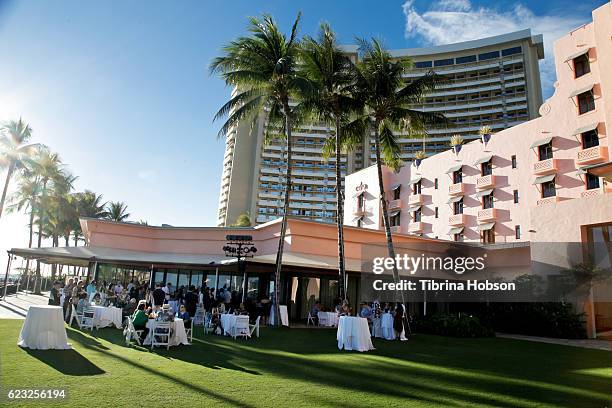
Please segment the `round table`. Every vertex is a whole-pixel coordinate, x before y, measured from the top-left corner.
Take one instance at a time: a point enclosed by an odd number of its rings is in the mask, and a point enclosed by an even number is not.
[[[334,327],[338,326],[338,321],[339,315],[335,312],[318,312],[318,316],[319,325],[322,326],[330,327]]]
[[[367,319],[358,317],[348,316],[341,316],[339,320],[337,332],[338,349],[353,350],[363,352],[365,351],[374,350]]]
[[[222,325],[224,335],[233,336],[236,325],[238,319],[246,320],[247,328],[248,324],[249,316],[247,315],[222,314],[220,315],[221,327]]]
[[[121,309],[113,306],[106,307],[100,306],[93,306],[94,314],[94,323],[95,327],[99,328],[106,327],[113,325],[117,328],[122,328],[122,318],[123,318]]]
[[[170,346],[177,346],[181,344],[186,345],[190,345],[185,329],[183,320],[180,318],[175,318],[172,324],[172,333],[169,340]],[[153,319],[149,319],[145,326],[149,329],[149,332],[142,345],[151,345],[151,338],[156,321]]]
[[[69,349],[72,347],[68,344],[63,315],[63,310],[61,306],[39,305],[32,305],[29,308],[18,339],[18,346],[33,349],[39,349],[43,350],[50,349]]]

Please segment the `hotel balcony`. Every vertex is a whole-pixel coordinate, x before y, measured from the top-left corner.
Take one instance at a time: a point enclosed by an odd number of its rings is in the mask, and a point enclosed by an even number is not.
[[[424,200],[424,198],[422,194],[412,194],[414,195],[410,195],[408,201],[409,206],[418,205],[419,205],[423,204]]]
[[[365,215],[366,211],[366,210],[365,206],[360,206],[362,207],[356,206],[353,209],[353,214],[358,216],[363,215]]]
[[[455,215],[451,215],[449,218],[449,222],[448,220],[449,225],[454,226],[463,226],[465,223],[465,219],[464,214],[457,214]]]
[[[412,222],[409,224],[409,228],[408,228],[410,233],[422,233],[424,229],[424,227],[423,222]]]
[[[597,189],[586,190],[581,193],[581,198],[587,198],[596,197],[600,195],[605,194],[605,191],[601,188],[595,188]]]
[[[388,210],[402,209],[402,200],[400,199],[395,199],[397,200],[392,200],[388,201]]]
[[[538,206],[542,205],[553,204],[551,203],[556,203],[559,201],[559,197],[557,196],[553,196],[551,197],[543,198],[538,200],[537,203]]]
[[[581,166],[599,163],[604,162],[608,160],[608,156],[606,147],[602,146],[595,146],[593,147],[578,151],[576,159],[576,165]]]
[[[533,175],[544,175],[554,173],[558,170],[557,163],[557,159],[552,158],[550,159],[544,160],[534,163],[533,170]]]
[[[456,183],[449,186],[449,194],[452,195],[460,195],[464,193],[464,184],[462,183]]]
[[[479,177],[476,181],[476,188],[478,189],[493,188],[495,185],[495,176],[493,175],[486,175],[488,176]]]
[[[497,215],[496,209],[492,208],[488,208],[490,209],[483,209],[478,211],[477,220],[478,223],[488,222],[492,221],[496,221]]]

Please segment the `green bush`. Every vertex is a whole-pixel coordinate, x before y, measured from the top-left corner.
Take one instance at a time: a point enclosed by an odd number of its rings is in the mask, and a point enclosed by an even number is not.
[[[413,323],[413,328],[416,332],[430,334],[455,337],[490,337],[494,336],[494,330],[483,325],[477,317],[466,314],[451,315],[449,314],[435,314],[430,316],[424,316],[416,318]]]
[[[531,303],[505,303],[491,304],[489,312],[493,328],[498,332],[560,338],[568,338],[573,339],[586,337],[586,331],[584,323],[584,314],[575,313],[572,304],[556,302],[535,302]]]

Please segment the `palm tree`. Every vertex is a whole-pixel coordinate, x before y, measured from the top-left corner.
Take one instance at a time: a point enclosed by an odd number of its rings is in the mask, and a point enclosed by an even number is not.
[[[7,167],[7,173],[1,198],[0,199],[0,218],[2,215],[3,210],[10,181],[15,171],[23,168],[25,160],[33,154],[36,148],[37,144],[26,144],[31,137],[32,129],[20,117],[19,121],[11,121],[5,124],[1,130],[0,139],[0,168]]]
[[[240,214],[237,218],[235,222],[232,226],[241,227],[250,227],[252,224],[250,216],[248,212],[247,212]]]
[[[43,230],[45,223],[48,219],[48,214],[47,210],[50,203],[48,196],[48,190],[52,187],[54,182],[60,180],[63,171],[61,160],[57,154],[50,151],[46,148],[40,148],[31,162],[31,171],[38,180],[40,184],[40,196],[37,204],[38,228],[37,247],[40,248],[42,244]],[[40,261],[37,259],[36,274],[36,279],[40,279]],[[40,288],[34,292],[40,294]]]
[[[118,222],[123,222],[131,215],[127,211],[127,205],[123,202],[109,202],[107,206],[108,218],[111,220]]]
[[[408,130],[409,136],[412,132],[422,136],[426,125],[446,122],[444,116],[438,114],[423,112],[409,107],[421,101],[423,96],[426,92],[434,89],[439,77],[432,72],[410,82],[406,81],[403,76],[404,71],[411,66],[411,60],[403,58],[393,58],[377,39],[370,41],[360,40],[361,61],[358,65],[359,76],[358,83],[359,91],[366,105],[366,116],[370,118],[375,142],[375,152],[383,220],[389,257],[395,260],[395,253],[392,238],[383,181],[382,168],[383,163],[395,169],[401,166],[401,151],[393,131],[399,129]],[[393,267],[393,275],[396,282],[400,279],[395,261]],[[404,303],[404,292],[400,294]]]
[[[287,167],[283,214],[281,225],[276,264],[274,295],[276,323],[279,324],[279,297],[280,277],[289,208],[291,185],[292,133],[294,115],[294,111],[289,102],[301,91],[308,87],[308,82],[301,76],[298,67],[299,43],[296,37],[300,14],[298,14],[288,39],[280,30],[271,16],[265,14],[260,18],[253,17],[249,19],[248,31],[252,34],[246,37],[241,37],[231,42],[223,48],[224,55],[216,58],[210,64],[211,74],[217,74],[230,86],[235,87],[235,92],[229,101],[222,106],[215,116],[215,120],[228,116],[218,135],[224,137],[242,121],[250,121],[253,127],[260,115],[265,114],[269,122],[277,124],[280,122],[286,136],[287,152]]]
[[[362,113],[363,105],[361,100],[355,97],[356,73],[356,68],[346,53],[341,50],[337,43],[335,34],[327,23],[322,23],[319,30],[319,34],[317,39],[308,36],[302,41],[301,62],[301,68],[305,76],[311,83],[311,89],[302,98],[299,109],[310,113],[311,119],[315,121],[330,124],[334,127],[334,138],[329,138],[324,150],[325,157],[332,154],[329,150],[333,150],[335,158],[336,188],[336,212],[338,256],[339,294],[340,299],[346,299],[346,280],[344,248],[343,223],[344,212],[343,207],[342,170],[342,147],[352,147],[355,143],[354,133],[350,133],[351,126],[360,122],[349,123],[353,113]],[[359,132],[357,140],[361,141],[363,133]]]
[[[77,211],[77,216],[75,224],[73,227],[74,241],[76,247],[78,245],[78,241],[81,236],[80,222],[77,220],[82,217],[99,219],[108,218],[108,212],[106,209],[107,203],[103,201],[102,195],[97,194],[89,190],[85,190],[84,192],[80,192],[75,194],[76,207]]]
[[[21,177],[18,187],[9,200],[10,205],[7,208],[7,212],[11,213],[24,211],[29,214],[29,218],[28,227],[29,233],[28,248],[32,248],[34,229],[34,220],[36,209],[36,203],[40,195],[40,184],[38,179],[30,172],[26,171]],[[25,272],[29,274],[29,267],[30,259],[26,258]]]

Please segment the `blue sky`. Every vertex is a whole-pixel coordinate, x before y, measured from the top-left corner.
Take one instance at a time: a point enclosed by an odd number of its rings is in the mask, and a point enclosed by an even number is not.
[[[31,124],[35,141],[46,144],[59,153],[72,172],[78,176],[77,189],[89,189],[103,194],[106,200],[121,200],[128,204],[133,220],[146,219],[152,224],[193,225],[211,225],[215,223],[224,143],[216,138],[218,124],[212,123],[213,114],[229,95],[220,80],[208,76],[207,65],[222,45],[244,32],[247,16],[270,12],[286,30],[298,11],[304,13],[300,32],[313,35],[320,21],[330,21],[342,42],[350,43],[355,36],[381,36],[389,48],[404,48],[486,36],[528,27],[544,34],[546,41],[590,20],[590,11],[605,1],[532,1],[510,4],[462,0],[410,1],[309,0],[305,1],[66,1],[0,1],[0,121],[22,117]],[[0,219],[0,250],[26,245],[24,216],[8,215]],[[549,96],[553,78],[550,69],[543,77],[545,95]]]

